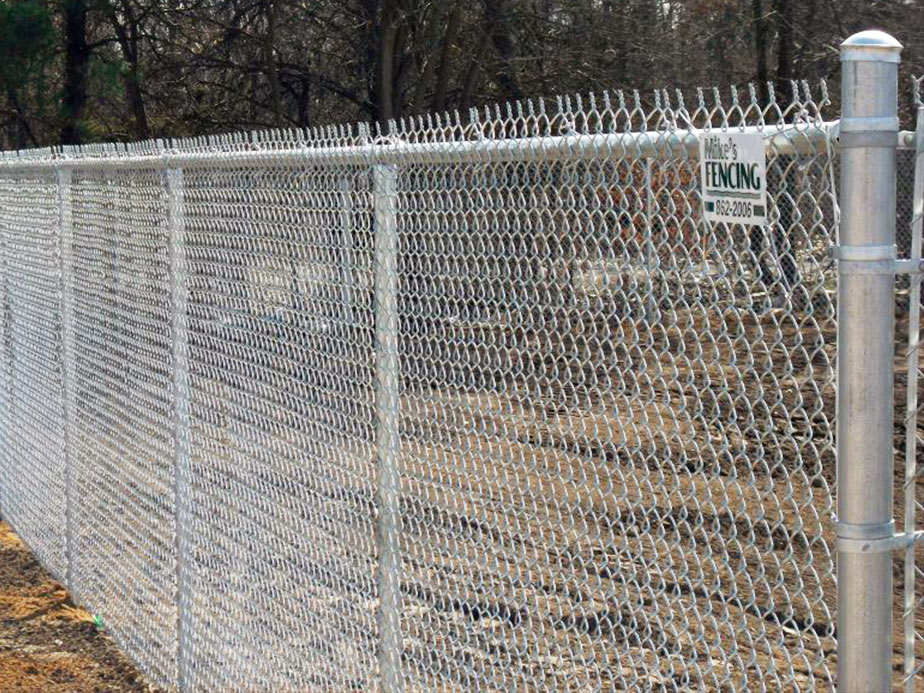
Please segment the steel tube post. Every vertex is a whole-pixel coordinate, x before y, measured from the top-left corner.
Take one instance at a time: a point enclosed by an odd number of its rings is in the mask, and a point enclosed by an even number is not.
[[[378,657],[383,690],[392,693],[403,690],[401,659],[403,648],[400,626],[401,592],[400,523],[400,457],[399,412],[400,407],[398,289],[397,260],[398,250],[396,182],[397,170],[394,165],[375,165],[373,169],[375,278],[374,282],[376,391],[377,506],[378,510],[376,536],[379,559],[377,582],[379,597],[378,627],[380,639]]]
[[[16,460],[9,453],[9,444],[16,432],[15,427],[12,368],[13,357],[11,333],[12,321],[12,308],[10,298],[10,273],[13,265],[9,260],[9,239],[5,222],[0,214],[0,389],[3,405],[0,409],[0,418],[2,422],[0,446],[0,501],[5,512],[17,501],[17,497],[21,492],[21,484],[14,479],[18,465]]]
[[[892,453],[893,399],[894,274],[874,267],[895,258],[897,103],[897,70],[901,45],[891,36],[875,30],[852,35],[841,46],[842,75],[841,164],[841,214],[838,295],[837,527],[838,689],[851,692],[891,690],[892,618],[892,555],[888,540],[893,534],[893,458]]]
[[[189,690],[187,659],[188,651],[187,615],[189,606],[189,553],[188,540],[191,517],[189,494],[190,471],[189,437],[190,398],[189,387],[188,350],[187,284],[183,170],[174,168],[165,170],[166,179],[170,296],[172,320],[172,360],[174,423],[174,508],[176,571],[177,688],[181,691]]]
[[[74,453],[74,436],[73,427],[75,387],[75,363],[73,290],[74,286],[73,267],[73,239],[71,193],[72,170],[61,168],[56,173],[56,180],[58,203],[61,317],[61,367],[63,398],[62,410],[65,477],[65,543],[66,565],[65,583],[69,591],[76,596],[74,580],[76,555],[75,547],[76,541],[75,497],[76,493],[76,461]]]
[[[917,530],[916,514],[917,464],[918,377],[920,344],[920,311],[922,275],[911,275],[911,289],[909,293],[908,372],[906,400],[906,419],[905,478],[904,482],[905,504],[904,530],[907,535]],[[904,603],[903,607],[905,660],[904,665],[905,689],[907,693],[913,693],[915,689],[915,656],[916,576],[915,554],[916,544],[912,542],[906,547],[904,559]],[[911,227],[911,259],[922,260],[922,237],[924,233],[924,105],[917,108],[913,203],[913,213]]]

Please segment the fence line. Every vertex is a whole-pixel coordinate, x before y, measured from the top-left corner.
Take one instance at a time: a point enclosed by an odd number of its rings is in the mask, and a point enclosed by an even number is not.
[[[869,341],[856,361],[839,353],[841,399],[864,378],[890,372],[891,275],[861,275],[849,244],[870,245],[869,209],[843,198],[872,139],[887,153],[912,143],[907,134],[855,135],[857,111],[841,122],[824,116],[827,95],[798,82],[790,104],[757,104],[755,90],[690,98],[659,92],[652,104],[624,93],[491,112],[367,128],[45,150],[0,155],[0,511],[78,600],[90,607],[154,682],[183,690],[480,689],[813,689],[889,681],[892,656],[904,653],[906,686],[921,685],[921,577],[913,544],[905,544],[904,597],[881,587],[877,642],[847,624],[864,615],[842,608],[835,642],[836,591],[860,583],[835,580],[834,553],[852,549],[846,531],[893,514],[892,502],[850,507],[847,497],[870,496],[869,475],[835,475],[835,345],[865,336]],[[764,136],[769,221],[760,227],[706,221],[699,177],[700,137],[724,129]],[[905,493],[896,494],[906,536],[913,536],[918,498],[916,403],[920,284],[915,274],[910,287]],[[870,428],[869,407],[841,414],[838,446],[856,438],[891,451],[889,419]],[[891,576],[889,553],[859,554],[838,557],[840,568],[873,564]],[[851,474],[879,458],[852,449],[838,455]],[[846,214],[836,270],[828,253],[838,229],[838,202]],[[906,637],[892,649],[892,610],[902,614]],[[835,480],[840,489],[839,538],[833,520]],[[920,257],[920,210],[909,248]],[[835,191],[835,168],[842,163],[845,186]],[[891,493],[892,471],[877,491]]]

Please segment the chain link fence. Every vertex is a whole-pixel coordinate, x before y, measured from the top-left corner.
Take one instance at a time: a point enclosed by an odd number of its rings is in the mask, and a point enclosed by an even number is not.
[[[828,255],[837,227],[833,120],[825,118],[826,88],[797,83],[790,103],[758,104],[753,89],[578,97],[392,123],[387,129],[343,128],[5,154],[0,161],[0,509],[42,561],[103,623],[155,683],[190,690],[719,690],[831,688],[835,683],[834,452],[836,270]],[[719,127],[762,132],[767,146],[768,226],[706,223],[701,211],[699,136]]]

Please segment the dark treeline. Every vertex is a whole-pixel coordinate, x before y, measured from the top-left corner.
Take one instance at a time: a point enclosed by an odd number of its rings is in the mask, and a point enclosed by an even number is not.
[[[396,0],[12,0],[0,3],[0,146],[10,148],[90,141],[198,134],[268,127],[304,127],[356,120],[386,120],[429,110],[460,110],[492,101],[619,88],[682,87],[758,83],[763,99],[773,90],[786,100],[791,77],[838,79],[838,42],[860,28],[882,27],[904,42],[903,99],[908,102],[911,75],[924,73],[924,0]]]

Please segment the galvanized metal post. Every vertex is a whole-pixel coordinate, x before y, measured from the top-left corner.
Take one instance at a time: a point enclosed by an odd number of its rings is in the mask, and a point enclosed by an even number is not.
[[[10,264],[7,259],[8,249],[7,235],[4,222],[0,214],[0,508],[8,510],[17,487],[12,479],[16,463],[8,454],[8,446],[15,432],[12,413],[13,406],[11,364],[12,355],[9,347],[10,341],[10,321],[11,317],[9,295],[9,284]]]
[[[188,340],[186,248],[184,208],[183,204],[184,188],[183,169],[172,168],[165,171],[166,182],[170,295],[172,322],[172,351],[174,422],[174,521],[175,525],[177,636],[177,687],[181,692],[189,689],[187,660],[188,648],[187,617],[189,605],[188,577],[189,573],[189,558],[188,539],[191,517],[189,498],[190,471],[189,440],[190,405],[188,358]]]
[[[842,75],[841,162],[841,215],[838,296],[837,529],[838,689],[851,692],[891,690],[892,622],[892,545],[889,540],[893,535],[893,372],[897,111],[897,71],[901,44],[881,31],[865,31],[850,37],[841,46]]]
[[[403,690],[401,659],[403,648],[400,626],[401,606],[401,561],[399,541],[401,528],[400,505],[400,451],[399,418],[400,407],[398,289],[397,261],[398,251],[396,178],[398,169],[393,165],[375,165],[373,169],[375,278],[374,282],[376,391],[377,506],[378,510],[376,536],[378,553],[379,633],[379,647],[378,658],[383,690],[392,693]]]
[[[74,453],[74,436],[73,427],[75,387],[75,363],[73,290],[74,286],[73,267],[73,240],[71,191],[72,169],[62,167],[56,171],[56,181],[58,206],[61,318],[61,368],[63,399],[63,434],[65,477],[65,548],[66,564],[65,582],[69,591],[76,597],[74,577],[76,557],[76,461]]]
[[[909,296],[908,367],[907,372],[905,474],[904,484],[905,504],[904,530],[907,535],[917,529],[916,509],[918,501],[916,496],[918,479],[917,464],[918,375],[920,347],[920,305],[923,274],[912,274]],[[915,689],[915,649],[916,585],[915,542],[909,542],[904,551],[904,603],[903,607],[904,635],[904,672],[906,693],[913,693]],[[911,258],[920,261],[922,257],[922,242],[924,235],[924,104],[917,109],[915,158],[913,192],[913,212],[911,226]]]

